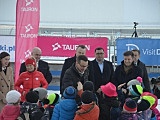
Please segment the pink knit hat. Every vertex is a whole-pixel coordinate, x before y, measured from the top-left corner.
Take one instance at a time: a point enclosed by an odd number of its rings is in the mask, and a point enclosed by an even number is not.
[[[116,97],[117,96],[116,87],[113,83],[110,82],[105,85],[102,85],[101,88],[102,91],[106,96],[111,97]]]

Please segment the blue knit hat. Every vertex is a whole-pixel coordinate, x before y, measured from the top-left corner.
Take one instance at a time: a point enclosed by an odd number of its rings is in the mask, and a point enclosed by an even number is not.
[[[76,89],[74,87],[70,86],[66,88],[63,93],[63,97],[66,99],[75,99],[77,94]]]

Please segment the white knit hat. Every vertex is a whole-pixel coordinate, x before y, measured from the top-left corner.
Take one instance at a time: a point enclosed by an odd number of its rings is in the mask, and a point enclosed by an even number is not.
[[[141,85],[142,83],[142,78],[138,76],[136,79],[134,79],[130,80],[127,84],[127,86],[134,85]]]
[[[6,95],[6,99],[7,103],[17,103],[21,96],[21,95],[18,91],[14,90],[9,91]]]

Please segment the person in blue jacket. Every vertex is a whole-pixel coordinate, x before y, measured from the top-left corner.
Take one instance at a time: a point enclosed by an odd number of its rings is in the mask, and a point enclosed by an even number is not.
[[[75,113],[77,109],[77,104],[75,99],[77,94],[77,92],[75,88],[71,86],[69,86],[64,90],[63,95],[63,97],[61,101],[57,104],[56,105],[53,111],[52,117],[51,120],[73,120],[75,115]]]

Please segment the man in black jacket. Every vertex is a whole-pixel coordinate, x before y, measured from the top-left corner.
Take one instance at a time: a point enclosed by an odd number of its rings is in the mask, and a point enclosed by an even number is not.
[[[111,82],[113,75],[114,72],[112,63],[104,59],[105,53],[104,54],[104,49],[100,47],[99,47],[95,49],[95,59],[92,61],[93,65],[95,81],[94,80],[95,91],[98,98],[98,102],[100,110],[100,113],[99,120],[108,119],[110,118],[108,116],[104,116],[104,108],[105,108],[107,107],[103,107],[107,104],[104,105],[104,95],[102,94],[100,86],[102,85],[106,85],[109,82]]]
[[[42,52],[40,48],[39,47],[35,47],[35,49],[34,47],[31,53],[31,54],[36,60],[37,66],[37,70],[41,72],[42,72],[42,73],[47,81],[48,83],[49,84],[52,80],[52,76],[49,70],[49,66],[48,63],[42,60],[40,60],[40,59]],[[26,71],[26,68],[25,63],[26,62],[22,63],[20,69],[19,74],[21,74],[21,73]]]
[[[95,49],[95,58],[92,62],[94,71],[95,79],[94,83],[95,87],[95,91],[99,92],[100,88],[101,85],[105,85],[106,84],[112,80],[113,74],[114,72],[112,63],[104,59],[104,49],[100,47],[99,47]]]
[[[140,67],[134,65],[134,55],[132,51],[126,51],[125,53],[124,51],[123,57],[124,55],[124,60],[120,63],[122,64],[117,66],[115,71],[114,73],[113,82],[116,86],[117,88],[120,84],[127,83],[124,86],[125,89],[127,86],[127,84],[130,80],[135,79],[139,76],[140,77],[142,77],[142,71]]]
[[[88,68],[88,58],[84,55],[80,55],[76,58],[76,62],[72,64],[72,66],[68,69],[66,71],[62,80],[62,93],[68,86],[72,86],[76,89],[77,89],[78,83],[79,82],[83,83],[81,84],[83,85],[87,80],[88,82],[88,77],[89,73]]]
[[[132,51],[134,55],[134,62],[135,66],[139,66],[142,70],[142,76],[143,82],[143,86],[149,93],[150,91],[150,87],[148,75],[146,67],[144,63],[139,60],[140,56],[140,51],[136,49],[134,50],[132,50]]]
[[[76,61],[76,58],[80,55],[85,55],[86,53],[86,47],[83,45],[79,45],[76,50],[75,56],[70,58],[65,59],[64,65],[63,65],[61,74],[60,79],[60,93],[62,94],[63,93],[62,90],[62,80],[67,69],[71,67],[73,63],[77,62]],[[89,68],[88,66],[89,71],[89,75],[88,79],[91,81],[94,81],[93,67],[91,62],[89,60],[88,62]]]

